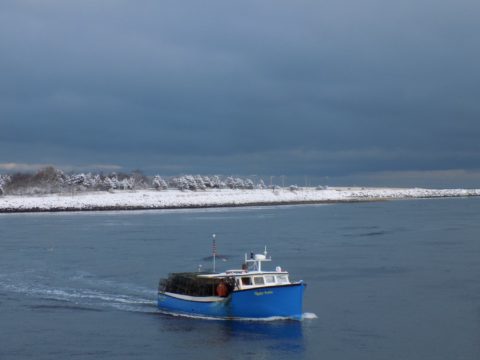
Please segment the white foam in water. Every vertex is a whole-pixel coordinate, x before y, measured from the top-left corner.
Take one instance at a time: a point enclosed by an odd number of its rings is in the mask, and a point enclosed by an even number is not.
[[[171,312],[163,310],[158,310],[158,312],[167,315],[178,317],[183,317],[188,318],[205,320],[224,321],[232,321],[259,322],[285,321],[301,321],[307,319],[318,319],[317,315],[313,313],[304,313],[300,319],[296,318],[276,316],[269,317],[263,318],[233,318],[213,317],[191,314]]]
[[[295,318],[275,316],[264,318],[248,318],[214,317],[199,315],[193,314],[181,313],[171,312],[163,310],[159,310],[156,312],[171,316],[205,320],[222,321],[230,321],[234,320],[234,321],[257,322],[266,322],[277,321],[296,320],[300,320]]]
[[[318,317],[315,313],[311,313],[307,312],[303,314],[302,319],[317,319]]]

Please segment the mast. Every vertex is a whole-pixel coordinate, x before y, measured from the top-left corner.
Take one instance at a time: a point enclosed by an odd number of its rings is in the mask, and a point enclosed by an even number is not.
[[[245,252],[245,263],[248,264],[253,264],[255,270],[259,272],[263,271],[262,270],[262,262],[265,261],[272,261],[270,260],[272,259],[267,257],[267,250],[266,246],[265,246],[263,254],[254,254],[252,251],[249,259],[247,259],[247,255]]]
[[[216,260],[216,242],[215,237],[216,239],[216,234],[212,234],[212,238],[213,238],[212,242],[213,258],[213,271],[215,274]]]

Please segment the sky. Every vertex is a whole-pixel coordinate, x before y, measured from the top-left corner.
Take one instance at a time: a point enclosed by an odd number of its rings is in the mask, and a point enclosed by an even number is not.
[[[328,183],[480,185],[480,168],[480,2],[476,0],[407,0],[223,1],[29,0],[2,0],[0,6],[0,172],[28,171],[50,164],[69,171],[100,169],[107,171],[142,170],[147,173],[169,175],[185,173],[278,176]]]

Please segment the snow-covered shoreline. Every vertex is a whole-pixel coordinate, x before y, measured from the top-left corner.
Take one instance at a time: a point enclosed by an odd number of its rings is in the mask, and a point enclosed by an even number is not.
[[[480,189],[433,189],[411,188],[365,188],[337,187],[327,189],[301,188],[293,191],[288,189],[262,189],[242,190],[220,189],[200,191],[191,191],[169,190],[164,191],[148,190],[104,192],[96,192],[73,194],[57,194],[33,196],[0,196],[0,213],[19,212],[76,211],[122,210],[149,209],[168,209],[247,206],[297,204],[343,202],[376,201],[394,199],[434,198],[480,196]]]

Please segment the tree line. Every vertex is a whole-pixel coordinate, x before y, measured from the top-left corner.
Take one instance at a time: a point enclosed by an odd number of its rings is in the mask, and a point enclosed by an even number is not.
[[[27,195],[61,193],[70,193],[90,191],[104,191],[150,189],[162,190],[175,189],[186,191],[200,191],[210,189],[263,189],[268,188],[262,179],[255,176],[255,180],[247,177],[240,177],[216,175],[211,176],[199,175],[185,175],[168,177],[154,176],[147,176],[140,171],[136,170],[129,173],[113,172],[108,174],[98,173],[66,173],[56,168],[50,166],[39,170],[35,173],[26,173],[0,174],[0,195]],[[297,186],[291,185],[290,190],[296,190]],[[269,186],[269,188],[278,188],[278,186]]]

